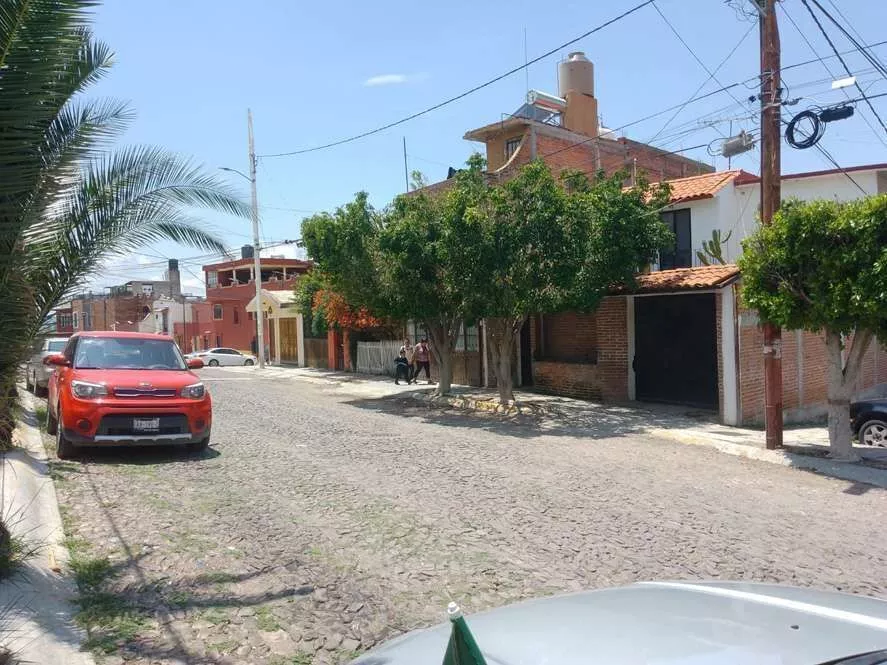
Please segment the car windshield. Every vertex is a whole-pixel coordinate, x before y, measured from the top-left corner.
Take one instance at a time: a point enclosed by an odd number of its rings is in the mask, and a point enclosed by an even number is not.
[[[187,369],[184,360],[176,345],[171,340],[135,338],[83,338],[78,345],[74,361],[74,368],[113,369],[137,369],[182,370]]]
[[[67,340],[48,341],[48,351],[55,353],[63,351],[67,343]]]

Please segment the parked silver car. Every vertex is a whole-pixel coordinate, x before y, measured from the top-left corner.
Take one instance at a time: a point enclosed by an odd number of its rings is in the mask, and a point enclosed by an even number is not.
[[[666,665],[725,665],[730,664],[819,665],[823,664],[864,665],[887,662],[887,602],[866,597],[778,585],[731,582],[652,582],[617,588],[538,599],[466,617],[468,626],[489,665]],[[434,628],[408,633],[354,660],[353,665],[441,665],[451,630],[449,623]],[[856,659],[852,657],[881,650],[885,652]]]
[[[25,367],[25,380],[27,389],[41,395],[46,390],[49,378],[53,371],[53,367],[44,365],[42,361],[46,356],[63,351],[69,339],[61,337],[51,337],[43,340],[39,347],[28,360]]]
[[[202,351],[198,351],[187,355],[186,358],[200,358],[206,365],[213,366],[241,366],[245,365],[250,366],[256,364],[256,357],[252,355],[244,354],[236,349],[223,347],[217,347]]]

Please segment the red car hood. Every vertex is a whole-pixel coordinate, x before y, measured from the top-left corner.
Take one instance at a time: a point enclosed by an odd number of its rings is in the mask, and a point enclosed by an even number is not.
[[[190,371],[184,370],[119,370],[97,369],[75,369],[71,376],[72,380],[79,380],[114,387],[172,389],[180,389],[185,386],[200,382],[200,378]]]

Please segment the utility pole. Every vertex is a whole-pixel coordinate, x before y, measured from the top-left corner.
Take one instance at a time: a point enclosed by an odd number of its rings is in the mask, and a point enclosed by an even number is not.
[[[759,10],[761,73],[761,220],[763,225],[769,225],[774,214],[781,204],[781,166],[780,159],[781,137],[781,102],[780,45],[776,9],[776,0],[755,0]],[[764,324],[763,331],[764,340],[763,344],[765,399],[766,449],[775,449],[783,446],[783,397],[781,351],[781,332],[779,327],[771,324]]]
[[[253,241],[254,279],[256,294],[257,357],[259,369],[264,369],[265,363],[264,330],[263,311],[261,294],[262,288],[259,237],[259,218],[257,194],[256,171],[257,162],[255,152],[252,113],[248,108],[248,132],[249,154],[249,178],[251,186],[251,198]]]
[[[407,156],[406,139],[404,135],[403,140],[403,155],[404,165],[405,187],[405,192],[408,193],[409,191],[409,182],[408,165]]]

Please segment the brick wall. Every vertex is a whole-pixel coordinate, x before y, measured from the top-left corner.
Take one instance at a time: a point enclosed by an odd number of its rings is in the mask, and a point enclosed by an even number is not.
[[[631,171],[634,166],[639,174],[646,173],[648,179],[655,182],[663,180],[684,177],[712,171],[710,167],[676,155],[668,155],[652,147],[626,139],[611,140],[605,139],[578,144],[578,139],[550,136],[537,132],[537,155],[543,158],[555,174],[565,169],[578,169],[590,175],[596,172],[598,165],[609,175],[621,170]],[[507,178],[523,160],[517,160],[518,164],[503,173],[503,178]]]
[[[828,358],[823,334],[803,331],[782,331],[782,344],[783,409],[786,422],[800,422],[820,418],[825,414],[827,399],[827,380]],[[746,310],[740,310],[739,342],[740,346],[739,362],[740,384],[741,422],[748,425],[761,425],[764,419],[764,386],[762,346],[763,334],[755,314]],[[863,393],[887,382],[887,354],[879,343],[873,342],[866,354],[855,393]]]
[[[544,360],[577,362],[582,361],[594,361],[597,351],[598,340],[597,336],[596,315],[587,313],[564,312],[556,314],[545,315],[541,317],[541,322],[543,341],[538,356]]]
[[[582,363],[543,359],[534,361],[533,366],[534,385],[538,390],[577,398],[610,401],[619,401],[628,399],[628,350],[626,297],[612,297],[605,299],[595,314],[562,314],[555,317],[545,316],[543,329],[552,318],[557,331],[561,331],[556,343],[569,351],[584,348],[593,338],[597,349],[597,363]],[[555,341],[547,331],[543,334],[547,340]],[[542,358],[548,357],[548,349],[542,348]],[[574,325],[571,331],[569,323]]]

